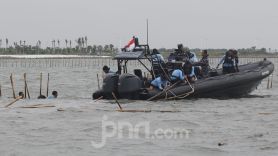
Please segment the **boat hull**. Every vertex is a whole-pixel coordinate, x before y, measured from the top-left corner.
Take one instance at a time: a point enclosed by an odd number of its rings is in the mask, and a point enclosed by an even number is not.
[[[267,77],[273,73],[274,69],[274,64],[267,60],[257,62],[239,66],[240,72],[228,74],[222,74],[222,70],[217,70],[218,76],[210,77],[198,80],[191,84],[191,86],[185,83],[182,83],[177,85],[171,89],[166,91],[162,92],[158,90],[153,90],[148,92],[144,92],[138,93],[141,95],[134,98],[140,100],[146,100],[151,98],[152,100],[167,99],[180,99],[192,97],[197,98],[232,98],[245,96],[247,95],[256,89],[263,79]],[[101,94],[101,90],[95,93]]]

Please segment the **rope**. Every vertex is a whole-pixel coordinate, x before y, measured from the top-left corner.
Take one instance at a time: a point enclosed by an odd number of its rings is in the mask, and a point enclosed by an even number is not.
[[[172,97],[167,98],[167,100],[179,98],[177,99],[183,99],[195,92],[194,88],[191,84],[187,78],[186,76],[186,80],[191,89],[191,91],[189,92],[178,95],[176,95]]]

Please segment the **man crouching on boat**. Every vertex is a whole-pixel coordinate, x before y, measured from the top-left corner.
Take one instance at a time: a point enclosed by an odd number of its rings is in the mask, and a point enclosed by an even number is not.
[[[193,82],[197,80],[197,76],[196,75],[194,66],[190,63],[192,62],[186,61],[183,66],[183,70],[185,77],[189,82]]]
[[[182,68],[184,69],[180,70],[182,69],[175,69],[172,73],[170,79],[171,77],[171,83],[174,84],[180,82],[184,82],[186,83],[185,79],[186,80],[190,81],[188,82],[193,82],[197,80],[195,73],[194,66],[193,68],[192,64],[189,61],[185,62],[185,63]]]
[[[156,88],[160,90],[163,90],[169,83],[169,81],[167,81],[166,77],[163,73],[162,75],[158,77],[151,81],[151,84],[149,90],[154,90],[152,89]]]
[[[102,78],[104,79],[107,75],[111,74],[115,74],[115,72],[111,71],[109,67],[106,65],[104,65],[103,68]]]
[[[184,72],[180,69],[175,69],[172,73],[170,79],[171,77],[171,82],[174,83],[181,81],[180,82],[184,81],[185,77]]]

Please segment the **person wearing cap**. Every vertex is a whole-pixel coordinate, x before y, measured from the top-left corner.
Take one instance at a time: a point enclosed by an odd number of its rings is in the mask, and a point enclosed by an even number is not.
[[[176,49],[176,61],[182,61],[186,62],[184,61],[189,60],[191,63],[198,62],[198,59],[195,53],[190,51],[191,50],[187,47],[184,47],[183,44],[178,44],[178,49]]]
[[[102,78],[104,79],[108,74],[115,74],[115,72],[111,71],[109,67],[106,65],[104,65],[103,68]]]

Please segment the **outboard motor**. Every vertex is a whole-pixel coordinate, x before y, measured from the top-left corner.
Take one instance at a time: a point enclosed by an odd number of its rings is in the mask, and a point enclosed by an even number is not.
[[[118,88],[119,97],[121,98],[130,99],[139,99],[139,93],[142,86],[142,81],[138,76],[126,73],[127,74],[122,74],[119,79]]]
[[[101,97],[102,95],[104,99],[113,99],[112,92],[114,92],[117,97],[118,94],[117,89],[119,77],[119,75],[115,74],[110,74],[106,75],[106,76],[103,81],[103,85],[101,90],[97,91],[93,94],[93,99],[97,99]]]

